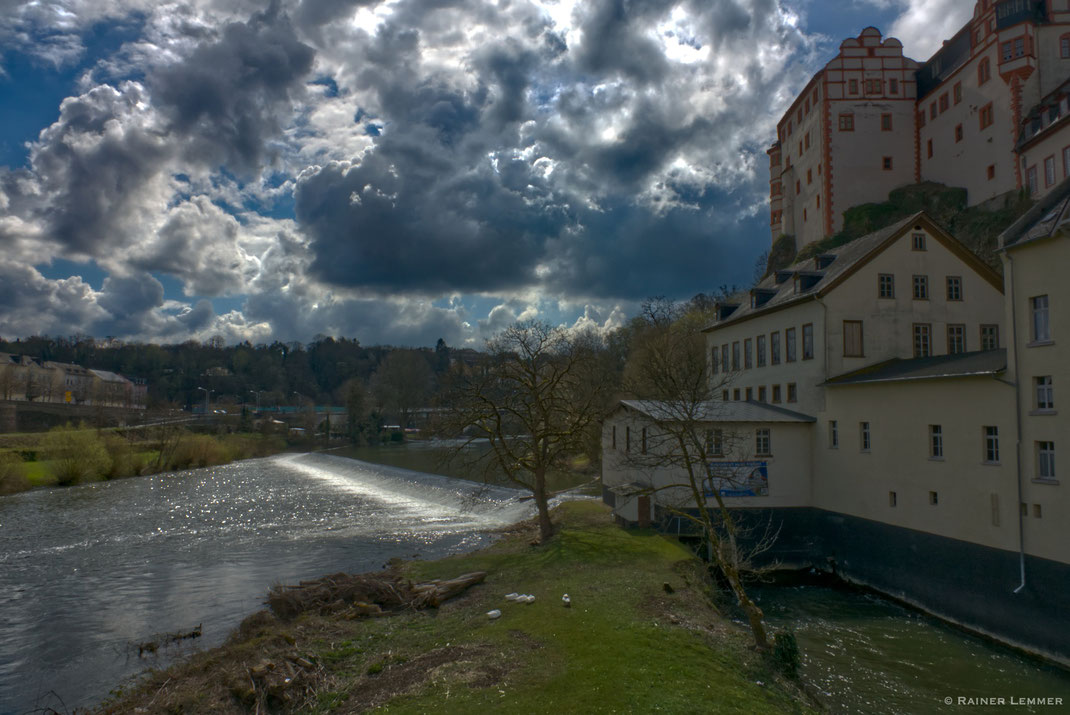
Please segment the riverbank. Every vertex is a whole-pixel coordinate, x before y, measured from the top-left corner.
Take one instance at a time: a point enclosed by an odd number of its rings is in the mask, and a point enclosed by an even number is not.
[[[285,451],[287,444],[280,435],[245,432],[214,434],[196,433],[182,427],[168,426],[143,430],[99,429],[70,425],[45,432],[0,436],[0,495],[12,494],[43,486],[64,486],[136,476],[144,476],[170,471],[227,464],[239,460],[273,455]]]
[[[249,617],[223,646],[201,653],[169,669],[153,673],[137,687],[100,707],[99,713],[162,711],[244,713],[269,708],[285,712],[357,712],[379,707],[388,712],[648,712],[810,712],[803,694],[749,647],[749,634],[710,604],[710,586],[699,563],[682,545],[649,531],[624,531],[612,525],[605,507],[592,501],[563,504],[554,514],[561,529],[545,546],[531,546],[535,527],[522,524],[482,551],[438,560],[394,563],[399,575],[414,581],[451,578],[472,571],[486,571],[486,581],[437,608],[369,619],[308,614],[286,622],[265,611]],[[270,694],[253,674],[285,670],[292,686],[277,678]],[[503,599],[508,592],[533,594],[535,603],[520,604]],[[502,616],[492,621],[486,613],[500,608]],[[570,594],[571,608],[562,606],[562,594]]]

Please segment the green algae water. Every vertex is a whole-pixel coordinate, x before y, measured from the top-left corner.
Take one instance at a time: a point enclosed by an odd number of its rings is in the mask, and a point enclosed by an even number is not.
[[[794,630],[804,657],[802,676],[828,708],[833,713],[1061,713],[1070,712],[1070,673],[943,623],[938,620],[864,590],[832,585],[804,585],[800,586],[763,586],[753,590],[771,626]],[[1041,699],[1051,699],[1050,704],[1038,704]]]

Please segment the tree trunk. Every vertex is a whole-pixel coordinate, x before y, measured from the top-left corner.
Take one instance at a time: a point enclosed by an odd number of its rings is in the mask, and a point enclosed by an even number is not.
[[[535,480],[533,492],[534,500],[537,506],[540,532],[540,543],[547,543],[553,534],[553,527],[549,513],[548,501],[545,482],[545,473],[540,471],[535,473]]]

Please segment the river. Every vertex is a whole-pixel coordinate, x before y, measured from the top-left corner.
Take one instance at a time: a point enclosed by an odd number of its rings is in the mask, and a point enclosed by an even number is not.
[[[518,502],[519,492],[413,471],[403,467],[435,468],[428,447],[360,451],[361,461],[323,454],[284,455],[219,467],[0,497],[0,715],[51,707],[63,713],[100,702],[111,689],[146,668],[163,666],[189,648],[218,645],[243,617],[260,608],[268,587],[334,572],[376,570],[391,557],[436,557],[487,544],[490,530],[530,515],[530,502]],[[1070,704],[1070,677],[1064,672],[967,634],[871,594],[821,585],[764,587],[755,591],[773,626],[794,629],[804,653],[803,675],[834,713],[999,712],[1000,708],[943,707],[943,697],[1054,696]],[[204,636],[150,658],[139,658],[136,644],[162,633],[186,631],[202,624]],[[1058,712],[1060,708],[1013,707],[1013,712]]]
[[[278,456],[218,467],[0,497],[0,715],[50,707],[63,712],[97,703],[126,678],[181,654],[182,647],[169,648],[156,658],[139,658],[136,645],[158,634],[188,631],[201,624],[204,637],[185,644],[203,647],[219,644],[244,616],[260,608],[269,586],[340,571],[358,572],[377,569],[393,556],[434,558],[484,545],[492,537],[484,532],[529,516],[530,504],[517,502],[519,492],[327,455],[307,454]]]

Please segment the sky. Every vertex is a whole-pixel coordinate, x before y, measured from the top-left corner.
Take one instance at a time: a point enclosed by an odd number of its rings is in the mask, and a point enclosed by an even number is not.
[[[840,42],[870,24],[903,41],[906,55],[924,61],[972,15],[973,0],[282,0],[271,2],[239,0],[0,0],[0,336],[83,335],[175,343],[221,336],[228,342],[308,341],[326,335],[359,339],[364,344],[473,346],[520,318],[606,332],[624,323],[646,297],[687,298],[752,281],[756,259],[769,247],[767,151],[779,117],[809,78],[834,55]]]

